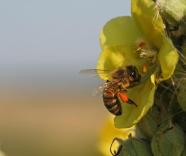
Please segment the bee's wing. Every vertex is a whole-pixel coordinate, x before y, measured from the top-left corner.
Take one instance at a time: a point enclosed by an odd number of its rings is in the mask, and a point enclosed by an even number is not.
[[[104,84],[100,85],[93,89],[92,94],[92,96],[97,96],[102,97],[103,92],[104,88]]]
[[[78,73],[85,75],[89,75],[95,77],[93,76],[98,77],[99,77],[100,74],[106,74],[104,73],[110,74],[111,72],[111,70],[107,70],[95,69],[85,69],[83,70],[82,70]],[[94,88],[92,91],[91,95],[93,96],[97,96],[101,97],[104,89],[105,82],[103,81],[95,87]]]
[[[83,69],[85,70],[81,70],[80,73],[81,74],[90,75],[95,76],[107,74],[111,74],[112,70],[108,70],[96,69]]]

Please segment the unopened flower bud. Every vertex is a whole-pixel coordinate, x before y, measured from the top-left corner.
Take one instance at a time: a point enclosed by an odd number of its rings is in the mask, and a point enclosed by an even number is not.
[[[163,123],[159,128],[155,135],[152,139],[151,145],[152,151],[154,156],[181,156],[182,153],[184,149],[184,134],[180,127],[177,126],[172,124],[171,122],[166,122],[168,123]]]
[[[184,17],[185,15],[186,5],[186,1],[182,0],[156,0],[157,9],[158,7],[160,12],[163,16],[163,18],[167,18],[168,22],[173,24],[173,23],[177,22],[177,23],[181,21]]]
[[[154,107],[150,110],[149,111],[145,117],[144,115],[144,118],[138,123],[138,127],[140,131],[144,136],[148,138],[152,138],[156,131],[160,122],[159,119],[160,113],[157,108],[158,107]]]
[[[179,86],[179,90],[177,96],[178,102],[181,107],[185,112],[186,110],[186,95],[185,97],[186,93],[186,80],[184,79],[182,80],[181,81]]]
[[[147,141],[135,138],[131,138],[133,137],[129,138],[126,140],[124,140],[121,146],[121,148],[120,152],[118,156],[152,156],[152,152],[151,152],[149,143]]]

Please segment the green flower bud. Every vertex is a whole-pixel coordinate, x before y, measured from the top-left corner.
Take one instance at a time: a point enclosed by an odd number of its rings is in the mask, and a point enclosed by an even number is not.
[[[180,127],[177,126],[172,124],[171,122],[166,122],[168,123],[162,123],[162,124],[159,128],[155,135],[152,139],[151,145],[152,151],[154,156],[181,156],[182,153],[184,149],[184,134]]]
[[[162,18],[163,19],[166,26],[166,29],[169,35],[177,48],[182,51],[182,46],[184,41],[183,36],[185,36],[186,32],[186,25],[185,21],[186,17],[186,1],[184,0],[156,0],[156,5]]]
[[[184,150],[181,156],[186,156],[186,147],[185,145]]]
[[[144,116],[144,118],[139,122],[138,127],[140,131],[144,136],[148,138],[152,138],[156,131],[160,122],[159,118],[160,114],[159,110],[157,109],[158,108],[154,106],[151,110],[150,109],[146,116]]]
[[[185,15],[186,7],[186,1],[184,0],[156,0],[157,7],[159,8],[160,12],[163,16],[169,23],[170,24],[178,23],[179,22],[183,19],[186,14]]]
[[[179,115],[175,115],[174,120],[182,129],[185,133],[186,129],[186,112],[181,112],[179,113],[177,114]]]
[[[179,90],[177,95],[177,99],[179,104],[184,111],[186,111],[186,95],[185,97],[186,93],[186,80],[184,79],[183,79],[180,84],[182,85],[179,86]]]
[[[128,139],[123,141],[122,145],[121,143],[121,148],[120,152],[118,156],[152,156],[152,153],[150,149],[149,143],[143,140],[142,140],[135,138],[130,138]]]
[[[181,47],[180,47],[182,54],[181,59],[180,59],[182,63],[182,66],[184,70],[183,74],[184,72],[185,74],[186,66],[186,38],[184,38],[181,44]],[[185,31],[184,36],[186,36],[186,32]],[[185,27],[186,29],[186,25],[185,23]]]

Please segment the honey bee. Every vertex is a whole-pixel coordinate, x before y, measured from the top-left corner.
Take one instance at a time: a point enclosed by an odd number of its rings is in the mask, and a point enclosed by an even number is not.
[[[127,103],[133,105],[137,107],[137,104],[132,100],[128,97],[127,93],[127,89],[132,87],[138,84],[141,78],[141,76],[138,71],[136,67],[132,65],[129,65],[124,68],[119,68],[111,73],[111,79],[104,82],[102,94],[103,102],[108,111],[113,114],[117,116],[121,115],[122,113],[121,103],[120,100],[125,103]],[[82,73],[89,71],[91,70],[86,70]]]
[[[117,69],[116,71],[112,73],[112,78],[110,81],[108,80],[105,82],[103,90],[103,101],[105,106],[108,110],[111,113],[117,116],[121,115],[122,113],[121,103],[120,100],[125,103],[127,103],[133,105],[137,107],[137,104],[127,96],[127,89],[134,86],[140,81],[141,77],[136,67],[129,65],[131,66],[126,66],[126,68]]]

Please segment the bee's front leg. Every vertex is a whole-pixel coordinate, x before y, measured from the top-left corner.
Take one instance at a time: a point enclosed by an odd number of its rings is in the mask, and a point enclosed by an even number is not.
[[[124,83],[121,83],[122,88],[126,90],[129,86],[130,88],[130,83],[129,79],[126,79],[122,82]]]

